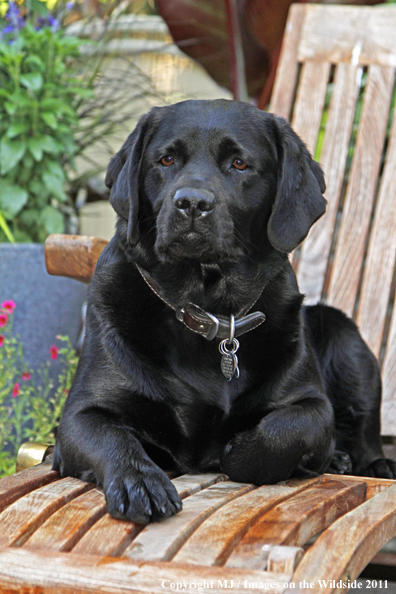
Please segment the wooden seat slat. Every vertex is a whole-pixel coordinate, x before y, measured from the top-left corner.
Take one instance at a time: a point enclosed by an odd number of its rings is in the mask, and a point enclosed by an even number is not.
[[[329,62],[323,63],[315,61],[307,61],[302,68],[294,109],[292,124],[293,128],[306,144],[311,153],[314,154],[324,106],[331,65]]]
[[[46,464],[41,464],[32,468],[24,470],[18,473],[2,478],[0,482],[0,513],[8,506],[24,495],[34,490],[59,479],[59,475],[56,471],[52,471],[50,466]]]
[[[101,517],[106,513],[106,504],[103,492],[96,489],[92,489],[69,502],[52,515],[30,536],[23,546],[39,550],[68,551],[72,548],[85,532]]]
[[[18,546],[22,545],[32,532],[40,526],[49,516],[62,507],[69,501],[88,490],[93,488],[94,485],[86,483],[74,478],[70,477],[49,484],[35,490],[27,494],[16,501],[4,510],[0,515],[0,546]]]
[[[261,518],[246,534],[232,553],[226,563],[226,567],[243,567],[251,569],[265,569],[268,551],[262,549],[263,545],[303,545],[313,536],[331,524],[334,520],[360,504],[365,500],[365,484],[354,483],[350,484],[346,481],[329,481],[326,483],[317,485],[274,507]]]
[[[248,571],[230,568],[194,566],[179,564],[133,561],[129,559],[116,559],[112,557],[100,557],[48,551],[43,552],[20,548],[14,549],[0,549],[0,592],[10,594],[10,592],[44,592],[48,594],[135,594],[162,594],[167,591],[176,591],[176,582],[180,583],[179,590],[187,594],[197,594],[197,591],[216,592],[224,592],[224,583],[228,583],[228,588],[234,594],[251,594],[252,590],[251,584],[261,584],[263,589],[270,594],[282,594],[286,588],[290,575],[257,571]],[[31,584],[37,585],[36,589],[32,590]],[[198,585],[203,589],[198,591]],[[169,584],[174,584],[172,589]]]
[[[341,580],[348,576],[350,580],[356,578],[371,558],[373,549],[378,550],[388,542],[396,532],[396,483],[387,489],[346,514],[331,525],[305,554],[293,576],[293,581],[306,580],[307,583],[316,579],[316,586],[308,591],[315,593],[324,593],[335,591],[329,582],[329,580]],[[327,580],[327,587],[321,586],[317,581],[318,579]],[[343,591],[342,588],[336,591]]]
[[[321,476],[307,480],[301,480],[295,479],[275,485],[268,485],[257,488],[231,501],[222,507],[204,521],[181,548],[172,560],[176,562],[200,565],[222,565],[238,542],[257,520],[267,511],[284,500],[288,501],[292,497],[321,481]]]
[[[136,559],[167,561],[172,559],[177,552],[196,528],[214,511],[229,501],[255,488],[251,485],[225,481],[214,485],[189,497],[183,504],[183,510],[175,516],[156,524],[149,524],[124,551],[121,556]]]
[[[381,156],[385,135],[394,79],[394,69],[390,67],[373,66],[369,70],[361,117],[342,217],[327,298],[327,303],[341,309],[349,316],[353,316],[359,283],[373,203],[381,160]]]
[[[326,214],[314,225],[303,244],[301,250],[300,259],[297,270],[297,276],[300,289],[305,295],[305,304],[317,304],[321,299],[326,277],[326,273],[333,235],[348,153],[348,148],[351,135],[357,97],[359,88],[357,84],[358,67],[352,64],[338,64],[335,70],[333,88],[325,130],[320,162],[324,170],[327,188],[325,195],[327,202]]]
[[[73,553],[78,553],[119,556],[144,527],[144,525],[126,521],[115,520],[109,514],[105,514],[102,518],[91,527],[82,537],[73,549]],[[221,474],[209,473],[198,475],[184,475],[174,478],[173,482],[180,497],[184,499],[189,496],[216,483],[227,479],[227,475]]]

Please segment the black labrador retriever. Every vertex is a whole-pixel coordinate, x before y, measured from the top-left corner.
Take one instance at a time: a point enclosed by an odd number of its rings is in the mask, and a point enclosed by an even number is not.
[[[119,216],[115,235],[101,255],[90,287],[86,335],[76,377],[67,400],[56,443],[54,468],[63,476],[69,475],[98,483],[104,490],[109,511],[114,517],[146,522],[167,517],[181,510],[181,500],[164,471],[223,471],[233,480],[260,485],[329,471],[392,478],[396,476],[396,462],[384,459],[379,438],[380,377],[377,362],[361,338],[354,323],[338,310],[321,305],[305,308],[287,255],[303,241],[313,223],[325,212],[325,183],[321,167],[313,160],[302,141],[284,120],[242,102],[220,101],[188,101],[152,110],[142,119],[109,165],[106,182],[111,189],[111,202]]]

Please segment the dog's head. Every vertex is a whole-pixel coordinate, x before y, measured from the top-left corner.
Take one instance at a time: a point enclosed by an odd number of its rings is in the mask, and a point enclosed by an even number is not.
[[[326,202],[322,195],[325,189],[324,177],[320,167],[311,157],[305,145],[284,120],[245,103],[217,100],[213,101],[188,101],[152,110],[142,118],[121,149],[110,162],[105,182],[111,190],[111,202],[118,215],[128,223],[128,240],[130,244],[149,243],[159,259],[197,259],[202,262],[217,262],[249,254],[266,246],[288,254],[304,239],[313,223],[324,213]]]

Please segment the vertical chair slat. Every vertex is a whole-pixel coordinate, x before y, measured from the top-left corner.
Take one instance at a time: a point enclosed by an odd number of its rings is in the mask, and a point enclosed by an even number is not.
[[[386,157],[376,208],[367,256],[361,292],[361,297],[356,319],[364,338],[377,357],[379,355],[387,312],[392,282],[396,256],[396,117],[394,117]]]
[[[293,4],[290,9],[285,32],[283,39],[279,64],[270,103],[269,111],[283,117],[288,120],[290,118],[297,80],[299,65],[297,59],[297,51],[300,40],[300,33],[304,21],[306,10],[306,6],[299,4]]]
[[[331,65],[329,62],[308,61],[303,65],[297,93],[292,121],[292,126],[295,131],[302,139],[306,144],[311,153],[314,154],[324,106]]]
[[[314,304],[319,302],[323,290],[339,200],[342,187],[355,109],[359,86],[357,80],[358,68],[355,64],[337,64],[334,80],[331,100],[320,161],[325,174],[327,188],[325,196],[328,202],[325,215],[314,225],[302,246],[297,274],[300,289],[306,296],[306,304]]]
[[[367,87],[364,99],[361,119],[345,201],[339,235],[337,243],[327,299],[329,304],[339,308],[349,315],[353,315],[359,284],[362,264],[373,203],[375,196],[383,146],[394,79],[394,71],[392,67],[371,66],[368,75]]]
[[[396,309],[394,304],[393,312],[383,366],[382,370],[383,386],[383,394],[381,410],[381,426],[383,435],[395,435],[396,431],[396,347]]]

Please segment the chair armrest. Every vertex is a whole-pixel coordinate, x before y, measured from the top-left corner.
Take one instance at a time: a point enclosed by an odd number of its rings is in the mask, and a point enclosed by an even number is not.
[[[103,239],[87,236],[52,234],[47,239],[45,243],[45,261],[47,272],[52,275],[69,277],[85,283],[89,283],[93,275],[98,257],[108,242]]]

